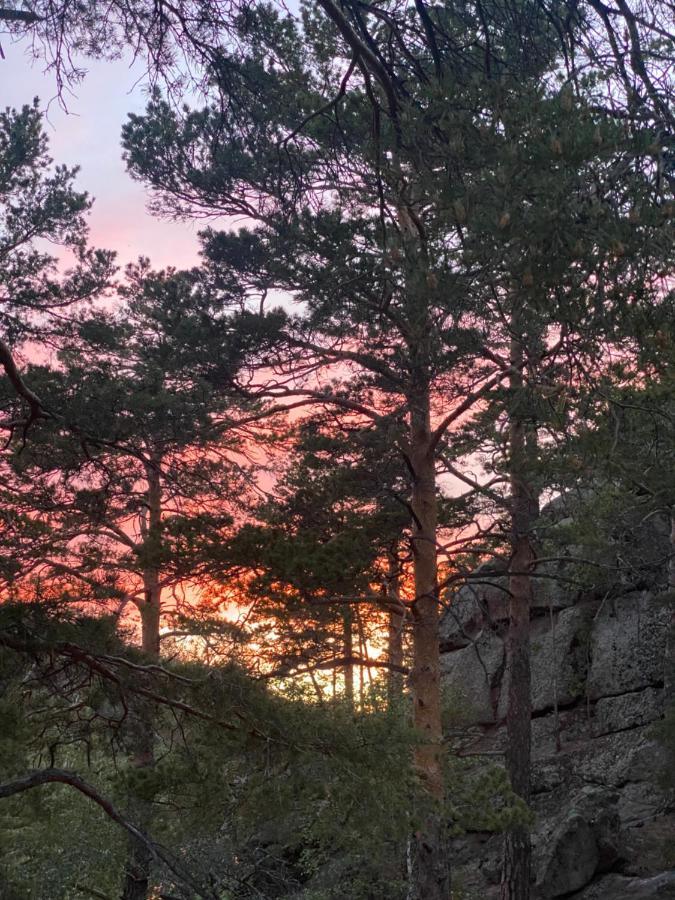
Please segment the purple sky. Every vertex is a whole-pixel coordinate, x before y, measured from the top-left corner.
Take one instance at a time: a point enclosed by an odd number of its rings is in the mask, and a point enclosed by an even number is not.
[[[81,166],[77,186],[87,191],[96,199],[90,218],[92,244],[117,251],[121,264],[134,260],[140,255],[149,256],[154,267],[189,266],[197,261],[197,232],[201,224],[168,222],[154,218],[146,210],[147,194],[142,185],[132,181],[127,174],[121,157],[120,132],[128,112],[141,112],[146,104],[142,85],[137,83],[141,67],[130,68],[125,61],[87,63],[88,74],[67,98],[67,114],[55,98],[56,86],[53,73],[44,73],[42,63],[31,59],[22,43],[13,43],[3,34],[2,45],[6,59],[0,61],[1,106],[19,107],[39,96],[43,109],[48,109],[45,126],[50,142],[51,155],[57,163]]]

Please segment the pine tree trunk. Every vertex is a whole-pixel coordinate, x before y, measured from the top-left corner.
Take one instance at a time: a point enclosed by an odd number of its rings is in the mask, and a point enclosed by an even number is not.
[[[413,722],[423,738],[415,752],[415,766],[424,788],[424,806],[417,829],[410,839],[408,849],[408,900],[447,900],[450,896],[450,879],[443,816],[444,783],[442,765],[442,744],[440,658],[438,633],[439,607],[437,592],[437,551],[436,544],[437,510],[435,467],[431,441],[429,387],[426,383],[411,396],[410,431],[410,462],[413,474],[412,507],[414,521],[412,538],[415,594],[412,625],[413,667],[410,679],[413,705]]]
[[[672,696],[675,689],[675,604],[672,597],[670,598],[671,616],[667,633],[665,662],[664,683],[666,696]],[[675,506],[670,509],[670,556],[668,568],[668,587],[671,592],[675,592]]]
[[[343,654],[345,659],[349,661],[344,665],[343,671],[344,675],[344,691],[345,699],[348,705],[353,709],[354,703],[354,667],[351,661],[353,657],[353,621],[352,610],[347,606],[344,611],[342,623],[343,627]]]
[[[147,900],[152,861],[152,857],[147,846],[130,836],[128,842],[124,887],[122,896],[123,900]],[[134,728],[137,732],[133,737],[134,750],[131,760],[132,766],[140,769],[152,766],[154,762],[154,744],[152,730],[152,713],[147,707],[142,707],[138,711]],[[150,800],[132,795],[129,799],[129,817],[144,833],[150,829],[152,814]]]
[[[141,647],[149,662],[158,662],[160,651],[160,631],[161,597],[160,572],[157,564],[149,567],[143,572],[144,594],[140,609],[141,619]],[[147,900],[152,862],[152,857],[146,845],[130,837],[128,844],[124,886],[122,900]],[[154,709],[149,703],[141,701],[134,712],[131,740],[131,765],[137,769],[151,768],[155,764],[154,741]],[[145,538],[149,545],[157,551],[161,540],[161,489],[159,463],[156,459],[155,464],[147,468],[148,489],[147,493],[148,509],[148,523]],[[152,816],[152,800],[145,796],[130,796],[129,807],[130,818],[144,833],[150,829]]]
[[[389,553],[388,558],[388,566],[386,588],[386,598],[390,606],[388,617],[387,658],[392,667],[403,667],[403,646],[404,608],[401,602],[400,593],[400,578],[397,560],[394,553]],[[394,668],[388,671],[387,684],[387,699],[390,707],[399,703],[402,695],[403,681],[401,673]]]
[[[365,637],[362,619],[358,607],[354,609],[354,617],[356,622],[357,628],[359,651],[359,656],[362,660],[367,658],[367,642]],[[361,710],[365,710],[365,668],[364,664],[360,664],[358,668],[359,676],[359,703]]]
[[[507,657],[506,680],[508,690],[506,718],[507,740],[506,764],[513,791],[528,804],[530,799],[531,729],[530,613],[533,593],[531,572],[534,561],[532,531],[537,515],[536,495],[528,479],[528,462],[531,445],[523,418],[522,399],[523,378],[521,374],[523,359],[523,345],[515,339],[512,344],[511,361],[514,371],[510,379],[512,398],[509,427],[509,459],[511,494],[511,555],[509,581],[509,615],[506,651]],[[531,850],[529,829],[524,825],[511,828],[505,836],[501,894],[502,900],[528,900],[530,893]]]
[[[669,587],[671,590],[675,590],[675,507],[672,507],[670,514],[670,555],[668,571],[669,571]]]

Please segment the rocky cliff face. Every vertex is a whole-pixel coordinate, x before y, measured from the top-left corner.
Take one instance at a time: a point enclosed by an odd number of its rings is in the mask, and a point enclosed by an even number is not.
[[[579,596],[552,576],[539,591],[532,611],[533,777],[535,896],[540,898],[573,897],[588,900],[630,900],[675,897],[675,803],[662,781],[674,760],[655,734],[655,726],[673,700],[668,644],[673,594],[626,588],[624,593]],[[463,710],[466,723],[458,737],[464,754],[484,754],[493,761],[504,747],[505,679],[504,675],[505,581],[497,566],[480,569],[475,579],[455,596],[442,621],[444,681]],[[468,897],[497,898],[501,836],[470,834],[455,843],[456,886]]]

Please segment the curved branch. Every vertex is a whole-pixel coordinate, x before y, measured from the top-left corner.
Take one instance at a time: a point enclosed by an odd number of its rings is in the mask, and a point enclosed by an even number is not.
[[[188,886],[200,897],[213,898],[214,894],[198,885],[170,856],[164,849],[149,838],[137,827],[130,822],[117,810],[115,806],[94,787],[72,771],[55,768],[34,770],[9,782],[0,783],[0,799],[5,799],[30,789],[52,783],[60,783],[68,785],[86,796],[103,810],[108,817],[146,847],[154,859],[163,863],[180,881]]]
[[[0,337],[0,363],[17,395],[26,401],[30,409],[30,420],[41,418],[52,418],[52,414],[46,410],[42,401],[28,386],[19,372],[16,362],[8,345]],[[2,19],[2,10],[0,10],[0,19]]]
[[[318,0],[318,3],[331,21],[335,24],[340,33],[352,50],[354,54],[375,77],[383,89],[386,96],[390,114],[392,118],[396,118],[397,104],[395,89],[389,74],[381,62],[369,47],[362,41],[340,9],[332,0]]]

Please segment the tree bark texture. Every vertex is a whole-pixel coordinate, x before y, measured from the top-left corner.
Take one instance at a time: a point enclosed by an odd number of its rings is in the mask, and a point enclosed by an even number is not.
[[[442,746],[440,660],[438,629],[439,623],[439,606],[437,592],[437,504],[434,456],[431,441],[429,384],[425,382],[410,396],[410,463],[412,471],[412,542],[415,594],[412,623],[413,664],[410,680],[413,705],[413,721],[422,738],[415,752],[415,766],[423,787],[423,810],[416,830],[409,840],[408,855],[408,900],[447,900],[450,896],[450,877],[442,809],[444,797]]]
[[[675,689],[675,604],[674,599],[671,595],[670,601],[671,615],[667,635],[667,640],[664,681],[666,696],[672,696]],[[668,570],[668,589],[675,594],[675,506],[670,509],[670,556]]]
[[[400,591],[400,574],[398,568],[398,563],[395,553],[389,553],[387,562],[388,566],[386,580],[386,598],[390,607],[388,615],[387,658],[392,667],[397,667],[389,670],[387,681],[387,695],[389,707],[395,705],[401,700],[403,686],[403,679],[399,669],[403,666],[404,657],[403,650],[403,633],[405,618],[405,610],[401,602]]]
[[[511,501],[511,554],[509,574],[509,612],[506,648],[507,658],[506,679],[508,692],[506,717],[507,735],[506,765],[513,791],[528,804],[530,799],[531,739],[531,674],[530,651],[530,614],[533,592],[531,573],[535,557],[532,534],[537,515],[537,501],[535,492],[528,478],[528,461],[531,448],[522,396],[524,384],[522,374],[524,351],[522,342],[516,337],[512,343],[511,354],[512,373],[510,380],[512,397],[509,415],[509,462]],[[501,895],[502,900],[528,900],[530,894],[531,850],[529,830],[526,825],[516,825],[505,834]]]
[[[342,619],[343,633],[343,648],[344,658],[349,661],[344,667],[343,673],[344,681],[344,693],[346,702],[350,707],[354,707],[354,666],[351,661],[354,655],[353,650],[353,616],[351,608],[347,606],[344,611]]]
[[[144,537],[150,552],[150,563],[143,572],[143,598],[140,606],[141,626],[141,647],[149,662],[158,663],[160,654],[160,642],[161,590],[159,562],[152,558],[160,550],[162,521],[161,475],[158,460],[154,460],[153,464],[147,467],[147,524]],[[128,844],[122,900],[147,900],[150,884],[152,856],[147,845],[130,835]],[[154,740],[154,709],[150,703],[141,700],[132,713],[134,719],[131,729],[130,742],[132,767],[139,770],[152,768],[155,763]],[[145,833],[149,830],[152,822],[152,800],[145,793],[128,798],[131,817]]]

